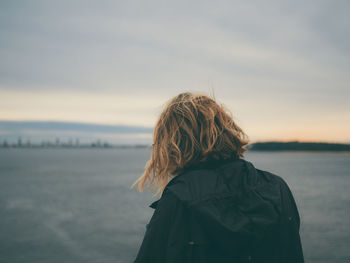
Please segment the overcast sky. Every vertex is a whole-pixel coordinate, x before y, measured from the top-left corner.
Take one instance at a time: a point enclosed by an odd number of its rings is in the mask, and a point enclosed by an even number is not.
[[[35,120],[72,121],[105,124],[120,124],[153,127],[165,101],[182,91],[214,92],[219,103],[223,103],[231,110],[236,121],[246,132],[251,140],[317,140],[350,142],[350,18],[350,1],[203,1],[72,1],[0,1],[0,120]]]

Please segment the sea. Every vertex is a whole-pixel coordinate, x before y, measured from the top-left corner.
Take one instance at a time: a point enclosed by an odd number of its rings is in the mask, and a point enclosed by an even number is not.
[[[131,185],[142,173],[151,153],[150,148],[85,148],[81,149],[51,148],[28,149],[24,148],[1,148],[0,153],[0,263],[7,263],[126,263],[133,262],[136,256],[148,223],[154,210],[148,207],[150,203],[158,199],[151,191],[138,192],[136,188],[130,189]],[[350,263],[350,153],[340,152],[247,152],[244,158],[252,163],[257,168],[280,175],[288,184],[292,191],[298,207],[301,219],[300,233],[304,252],[305,262],[314,263]]]

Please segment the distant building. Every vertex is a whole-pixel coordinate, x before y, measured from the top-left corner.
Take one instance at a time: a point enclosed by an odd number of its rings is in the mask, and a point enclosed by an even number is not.
[[[6,139],[4,139],[2,146],[7,148],[8,146],[9,148],[9,145]]]
[[[20,136],[17,141],[17,146],[20,147],[22,146],[22,140]]]

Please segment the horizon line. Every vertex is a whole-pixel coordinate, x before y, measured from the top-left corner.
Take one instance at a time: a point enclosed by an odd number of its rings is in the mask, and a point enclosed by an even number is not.
[[[19,122],[26,123],[57,123],[76,124],[89,125],[108,126],[115,126],[132,127],[149,128],[153,128],[152,126],[148,126],[135,124],[130,124],[114,123],[116,124],[108,123],[86,122],[82,121],[73,121],[53,120],[49,120],[51,119],[45,120],[39,120],[35,119],[27,120],[14,120],[0,119],[0,123],[7,123],[5,122],[14,123],[21,123]]]
[[[75,130],[89,132],[95,132],[97,131],[105,133],[132,134],[139,133],[152,134],[153,127],[141,125],[119,124],[112,124],[91,122],[73,121],[51,120],[6,120],[0,119],[0,124],[6,124],[10,125],[13,124],[17,125],[26,124],[38,125],[50,124],[59,125],[55,127],[47,127],[43,126],[29,127],[35,129],[42,130]],[[291,142],[314,143],[327,143],[350,144],[350,141],[344,140],[306,140],[294,138],[292,139],[263,139],[249,140],[249,144],[253,143],[278,142]],[[18,127],[11,127],[5,127],[10,129],[17,128]],[[65,127],[65,125],[71,125],[71,127]],[[27,127],[19,127],[18,128],[29,128]],[[106,130],[102,129],[105,128]]]

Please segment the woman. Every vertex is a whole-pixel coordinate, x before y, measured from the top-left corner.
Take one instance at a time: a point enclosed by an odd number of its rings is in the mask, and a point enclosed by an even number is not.
[[[135,263],[150,262],[154,263],[211,262],[219,263],[228,262],[246,262],[293,263],[304,262],[302,248],[299,234],[300,220],[296,204],[288,186],[282,178],[272,173],[255,168],[252,163],[242,159],[248,139],[240,127],[235,124],[232,117],[222,105],[218,105],[215,100],[205,95],[188,93],[181,93],[169,101],[162,113],[155,127],[153,137],[154,141],[152,155],[146,166],[145,172],[132,186],[138,185],[139,192],[148,186],[162,197],[150,205],[155,210],[149,223]]]

